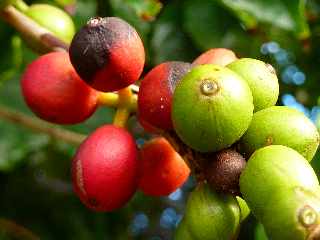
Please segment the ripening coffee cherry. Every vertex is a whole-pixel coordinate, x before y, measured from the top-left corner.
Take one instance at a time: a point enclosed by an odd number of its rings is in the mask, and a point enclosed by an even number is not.
[[[61,124],[72,124],[79,123],[90,117],[97,107],[98,97],[98,92],[91,88],[82,81],[72,66],[69,59],[68,53],[62,52],[53,52],[40,57],[31,63],[26,69],[22,78],[21,85],[23,95],[27,104],[37,116],[49,122]]]
[[[223,48],[213,48],[203,53],[197,58],[194,60],[193,65],[212,64],[220,65],[221,66],[225,66],[238,59],[235,54],[234,52],[229,49]]]
[[[80,146],[72,162],[72,177],[74,189],[82,202],[89,208],[96,211],[112,211],[122,207],[127,203],[136,191],[139,177],[139,163],[137,155],[137,151],[134,139],[125,129],[112,125],[104,125],[93,132],[89,136]]]
[[[304,114],[294,109],[284,106],[273,106],[254,113],[251,123],[247,131],[241,140],[241,147],[248,157],[256,150],[262,147],[270,145],[282,145],[290,147],[297,151],[309,161],[311,161],[317,150],[319,143],[320,136],[316,127]]]
[[[213,191],[206,185],[200,185],[189,195],[184,216],[181,224],[185,224],[180,231],[175,238],[175,240],[185,240],[179,236],[182,236],[189,232],[191,237],[190,239],[197,240],[236,239],[240,222],[240,209],[238,204],[236,198],[229,195],[220,195]]]
[[[176,87],[173,98],[172,113],[172,119],[175,130],[183,142],[192,148],[201,152],[214,152],[229,147],[241,137],[247,129],[251,121],[253,113],[253,104],[252,95],[249,87],[245,81],[235,73],[227,68],[212,64],[208,64],[194,67],[189,73],[187,73]]]
[[[218,192],[229,193],[235,195],[240,195],[239,183],[239,179],[241,173],[245,167],[246,163],[245,159],[239,153],[234,150],[230,149],[226,149],[219,152],[215,153],[212,159],[209,159],[210,161],[206,167],[205,171],[205,175],[208,182],[210,186]]]
[[[75,33],[75,27],[72,19],[67,13],[60,9],[56,7],[46,4],[33,4],[26,10],[25,14],[36,22],[43,27],[47,29],[57,36],[58,38],[67,43],[70,43]]]
[[[279,93],[279,85],[278,80],[275,69],[271,65],[264,62],[256,59],[246,58],[242,58],[231,63],[227,67],[235,72],[241,76],[248,84],[251,90],[253,96],[254,110],[256,112],[265,108],[270,107],[275,105],[277,101]]]
[[[109,17],[105,18],[93,18],[84,26],[78,31],[72,41],[69,52],[71,61],[74,67],[82,79],[94,88],[98,90],[106,92],[115,91],[126,87],[138,80],[144,67],[145,57],[144,47],[142,41],[134,28],[122,19],[115,17]]]
[[[138,97],[138,103],[139,119],[149,123],[154,126],[165,130],[169,130],[173,128],[171,117],[171,113],[172,97],[176,85],[179,81],[191,68],[191,64],[182,62],[166,62],[157,66],[150,71],[144,78],[141,82]]]
[[[139,184],[139,189],[147,195],[156,196],[163,196],[168,195],[173,192],[182,185],[187,179],[190,173],[190,169],[189,168],[182,158],[174,149],[166,139],[162,137],[158,137],[146,143],[142,148],[140,152],[141,170],[141,174]]]
[[[255,152],[248,161],[247,165],[240,177],[240,189],[243,196],[252,212],[259,221],[263,224],[267,234],[270,239],[278,240],[289,239],[299,240],[312,239],[319,239],[320,207],[320,189],[318,180],[316,175],[312,168],[306,159],[294,150],[285,146],[277,145],[272,145],[260,149]]]

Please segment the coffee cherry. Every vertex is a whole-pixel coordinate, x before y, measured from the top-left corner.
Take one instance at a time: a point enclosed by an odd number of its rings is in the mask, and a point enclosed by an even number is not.
[[[274,69],[271,65],[259,60],[247,58],[242,58],[231,63],[227,67],[235,72],[241,76],[248,84],[251,90],[253,96],[254,110],[255,112],[271,106],[275,105],[277,101],[279,93],[279,86],[278,79],[276,73]]]
[[[194,60],[193,65],[212,64],[220,65],[221,66],[225,66],[234,61],[238,59],[233,51],[230,50],[225,48],[213,48],[215,49],[211,49],[201,54],[199,57]]]
[[[257,219],[263,224],[267,234],[270,239],[293,239],[297,240],[312,239],[319,239],[319,231],[318,231],[320,219],[320,192],[319,183],[316,175],[307,160],[302,157],[299,153],[292,149],[281,145],[272,145],[260,149],[255,152],[248,161],[247,165],[240,177],[240,186],[241,192],[249,207]],[[318,238],[307,238],[315,234]]]
[[[21,85],[24,98],[26,102],[33,112],[39,117],[47,121],[60,124],[73,124],[82,122],[92,115],[97,106],[98,96],[98,92],[86,85],[79,77],[71,65],[68,54],[63,52],[53,52],[40,57],[31,63],[27,68],[22,78]]]
[[[75,33],[75,27],[73,21],[69,15],[62,10],[56,7],[46,4],[33,4],[26,10],[25,14],[36,22],[43,27],[47,29],[57,36],[60,39],[66,42],[66,43],[70,43]]]
[[[152,125],[148,122],[142,118],[141,118],[139,114],[137,115],[138,119],[138,120],[140,124],[144,130],[145,132],[153,134],[160,134],[161,130]]]
[[[174,238],[172,239],[177,240],[194,240],[194,239],[189,231],[188,227],[184,220],[181,220],[174,234]]]
[[[240,213],[241,219],[240,217],[240,222],[243,222],[249,215],[251,211],[248,206],[245,200],[238,196],[236,196],[237,201],[240,208]]]
[[[136,191],[138,182],[139,162],[137,156],[137,151],[134,139],[125,129],[110,125],[104,125],[93,132],[80,146],[72,162],[72,177],[74,189],[82,202],[89,208],[96,211],[112,211],[122,207],[127,203]]]
[[[245,167],[246,163],[245,159],[237,152],[231,149],[227,149],[221,151],[214,154],[213,159],[210,159],[210,163],[206,166],[205,172],[206,178],[210,186],[218,192],[231,193],[229,194],[240,195],[239,183],[239,179],[241,173]]]
[[[139,189],[143,191],[146,195],[157,196],[163,196],[168,195],[173,192],[183,184],[187,179],[190,173],[190,169],[189,168],[182,158],[173,148],[166,139],[162,137],[158,137],[145,144],[142,148],[140,152],[140,159],[142,167],[140,180],[139,185]]]
[[[186,224],[184,231],[189,231],[193,240],[233,239],[236,239],[240,221],[240,210],[236,198],[229,195],[219,195],[213,191],[206,185],[199,186],[189,195],[184,216],[181,224]],[[174,238],[178,240],[182,238]]]
[[[241,140],[241,146],[243,151],[249,156],[256,150],[267,145],[284,145],[293,148],[305,157],[309,161],[311,161],[317,150],[320,138],[316,127],[303,113],[291,108],[283,106],[272,106],[274,107],[267,108],[255,113],[253,116],[252,121],[247,131]]]
[[[173,128],[172,124],[171,115],[172,96],[176,85],[183,76],[191,69],[191,65],[189,63],[179,62],[167,62],[159,65],[152,69],[145,77],[142,81],[141,84],[138,97],[138,103],[139,119],[148,122],[152,125],[161,129],[169,130]]]
[[[101,91],[115,91],[128,86],[138,80],[142,72],[145,60],[145,54],[143,44],[138,34],[134,28],[126,22],[117,17],[109,17],[105,18],[93,18],[83,27],[76,34],[72,41],[69,52],[71,61],[74,67],[82,79],[94,88]]]
[[[251,92],[245,81],[232,71],[227,68],[216,65],[207,64],[195,67],[188,73],[184,77],[177,86],[174,93],[172,109],[172,119],[174,128],[181,140],[192,148],[201,152],[214,152],[228,147],[238,140],[244,133],[247,129],[252,118],[253,112],[253,105]]]

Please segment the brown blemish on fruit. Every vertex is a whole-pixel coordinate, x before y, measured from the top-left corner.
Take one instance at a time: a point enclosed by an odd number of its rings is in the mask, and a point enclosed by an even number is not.
[[[76,162],[76,182],[78,187],[83,194],[86,195],[86,192],[84,188],[83,176],[82,165],[81,161],[78,159]]]
[[[276,76],[276,71],[275,70],[271,64],[265,63],[265,64],[267,68],[271,74],[275,74]]]
[[[310,230],[310,233],[308,237],[307,236],[307,240],[320,240],[320,225],[316,224],[318,225],[313,226]]]
[[[99,203],[98,203],[97,199],[93,198],[89,198],[88,201],[89,205],[93,207],[98,207]]]
[[[266,143],[265,146],[268,146],[273,144],[273,137],[272,136],[268,136],[266,139]]]
[[[215,81],[208,79],[206,79],[202,81],[200,85],[200,89],[201,93],[207,96],[210,96],[215,94],[219,91],[219,87],[217,83]]]

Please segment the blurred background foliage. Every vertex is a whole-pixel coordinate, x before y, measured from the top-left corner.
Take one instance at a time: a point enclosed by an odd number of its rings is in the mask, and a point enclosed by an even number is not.
[[[152,0],[42,0],[44,2],[68,9],[75,7],[74,21],[77,29],[93,16],[118,16],[130,22],[138,31],[143,38],[147,55],[146,71],[161,62],[176,60],[192,62],[194,58],[207,49],[217,47],[231,48],[240,57],[253,57],[272,63],[277,70],[281,86],[281,94],[278,104],[293,107],[303,112],[319,126],[320,96],[320,3],[316,0],[184,0],[160,1]],[[153,198],[137,193],[132,201],[124,208],[116,212],[104,214],[91,212],[85,208],[73,194],[70,179],[70,160],[75,151],[75,147],[0,119],[0,239],[75,239],[79,240],[94,239],[148,239],[159,240],[170,239],[177,223],[181,218],[186,198],[194,183],[191,178],[183,187],[168,197],[160,198]],[[0,104],[13,108],[31,115],[22,98],[19,83],[21,75],[27,64],[38,56],[29,50],[16,32],[0,19]],[[85,123],[67,128],[78,132],[87,134],[100,125],[110,121],[115,110],[102,108]],[[239,239],[266,240],[263,227],[250,216],[242,226]],[[139,145],[146,137],[133,118],[130,125]],[[318,153],[312,163],[318,175],[320,174],[320,153]],[[28,5],[37,2],[29,0]]]

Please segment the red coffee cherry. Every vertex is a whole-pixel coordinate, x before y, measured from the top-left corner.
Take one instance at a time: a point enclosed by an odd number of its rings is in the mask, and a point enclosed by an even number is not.
[[[134,28],[126,22],[117,17],[108,17],[106,18],[96,18],[92,19],[83,27],[79,31],[75,36],[72,41],[69,52],[71,61],[74,67],[83,80],[97,90],[108,92],[118,90],[128,86],[138,80],[142,72],[145,60],[144,46],[138,34]]]
[[[173,128],[171,117],[171,113],[172,95],[176,85],[181,78],[191,69],[191,64],[182,62],[166,62],[157,66],[150,71],[141,82],[141,84],[138,96],[138,103],[139,119],[149,123],[155,127],[166,130],[169,130]]]
[[[160,134],[161,132],[161,130],[160,129],[155,127],[145,120],[138,115],[138,120],[140,124],[143,128],[145,132],[152,134]]]
[[[213,48],[215,49],[211,49],[201,54],[198,58],[194,60],[193,65],[212,64],[216,64],[221,66],[225,66],[234,61],[238,59],[233,51],[230,50],[225,48]]]
[[[96,108],[98,99],[98,92],[91,88],[82,81],[72,66],[69,59],[68,53],[62,52],[53,52],[40,57],[31,63],[27,68],[22,78],[21,85],[24,98],[27,104],[37,116],[47,121],[60,124],[73,124],[82,122],[92,115]]]
[[[113,125],[104,125],[93,132],[80,146],[72,162],[72,177],[74,189],[82,202],[89,208],[96,211],[112,211],[122,207],[128,202],[135,192],[137,188],[138,180],[139,163],[137,157],[137,151],[134,139],[125,129],[117,127]]]
[[[182,158],[174,149],[165,138],[161,137],[154,139],[147,143],[143,146],[140,152],[140,160],[142,165],[141,174],[139,185],[139,189],[147,195],[156,196],[163,196],[168,195],[173,192],[183,184],[187,179],[190,173],[190,169],[189,168]]]

